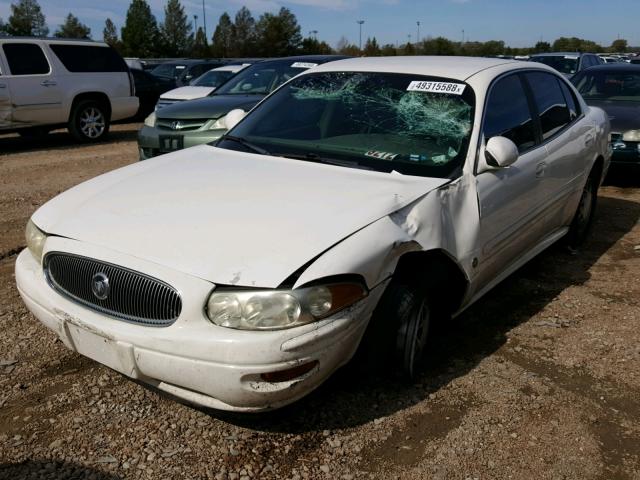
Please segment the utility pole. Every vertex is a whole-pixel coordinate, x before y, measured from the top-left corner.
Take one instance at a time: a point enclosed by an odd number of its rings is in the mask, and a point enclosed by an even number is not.
[[[419,21],[416,22],[417,26],[417,32],[416,43],[417,45],[420,41],[420,28],[421,22]]]
[[[466,30],[462,29],[462,44],[466,43],[465,42],[465,31]]]
[[[359,47],[360,53],[362,50],[362,25],[366,22],[363,20],[357,20],[357,22],[359,25]]]
[[[205,41],[208,41],[207,33],[206,20],[205,4],[205,0],[202,0],[203,18],[204,33],[205,35]]]

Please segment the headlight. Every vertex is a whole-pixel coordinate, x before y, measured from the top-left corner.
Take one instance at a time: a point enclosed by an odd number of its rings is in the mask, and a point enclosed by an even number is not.
[[[46,238],[46,234],[37,227],[35,225],[31,220],[29,220],[26,227],[25,234],[27,247],[34,257],[41,263],[43,249]]]
[[[222,116],[213,122],[209,128],[209,130],[219,130],[224,129],[222,130],[227,130],[227,127],[225,121],[225,116]]]
[[[623,134],[622,139],[623,141],[636,142],[640,142],[640,130],[629,130]]]
[[[367,295],[365,288],[357,283],[340,283],[336,284],[322,285],[293,290],[280,290],[214,291],[209,297],[206,308],[207,317],[216,325],[237,329],[252,330],[273,330],[289,328],[309,323],[326,317],[353,304]]]
[[[156,119],[156,114],[157,113],[153,112],[151,114],[146,117],[143,124],[149,127],[155,127]]]

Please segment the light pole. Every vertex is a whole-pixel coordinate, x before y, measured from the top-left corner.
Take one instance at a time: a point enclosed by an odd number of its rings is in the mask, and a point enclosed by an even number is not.
[[[366,22],[363,20],[357,20],[357,22],[359,25],[359,47],[360,53],[362,50],[362,25]]]
[[[318,30],[313,30],[309,31],[310,36],[313,36],[314,40],[317,40],[317,36]]]
[[[466,43],[465,42],[465,31],[466,30],[462,29],[462,44]]]
[[[206,19],[205,4],[205,0],[202,0],[203,18],[203,24],[204,28],[205,40],[205,42],[207,38]]]
[[[194,35],[197,35],[197,23],[198,15],[193,14],[194,22]]]
[[[420,28],[421,22],[419,21],[416,22],[417,26],[417,32],[416,43],[418,44],[420,41]]]

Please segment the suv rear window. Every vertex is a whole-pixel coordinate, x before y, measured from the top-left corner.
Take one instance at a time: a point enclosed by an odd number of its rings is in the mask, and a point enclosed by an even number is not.
[[[45,74],[49,73],[50,69],[48,62],[42,50],[39,45],[28,43],[5,43],[2,47],[8,62],[10,71],[12,75],[30,75]]]
[[[108,47],[76,45],[50,44],[50,48],[60,60],[68,71],[73,72],[125,72],[129,69],[123,59],[112,48]]]

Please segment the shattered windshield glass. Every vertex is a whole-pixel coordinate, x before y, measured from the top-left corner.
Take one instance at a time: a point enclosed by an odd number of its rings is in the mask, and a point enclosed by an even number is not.
[[[447,79],[404,74],[343,72],[328,72],[302,76],[290,82],[261,104],[230,133],[235,139],[221,140],[217,146],[236,150],[268,152],[275,155],[303,160],[390,172],[445,178],[457,174],[466,156],[473,121],[474,97],[472,89],[464,83]]]

